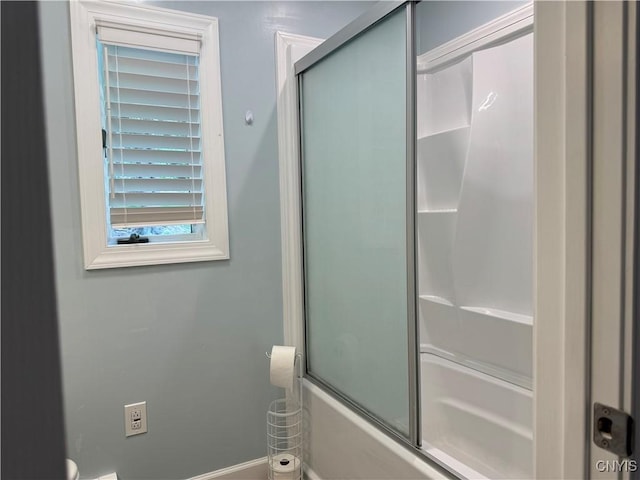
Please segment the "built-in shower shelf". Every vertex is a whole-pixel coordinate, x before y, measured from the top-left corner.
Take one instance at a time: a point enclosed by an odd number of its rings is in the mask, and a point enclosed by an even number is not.
[[[459,309],[476,313],[485,316],[511,321],[522,324],[532,326],[533,324],[533,317],[528,315],[521,314],[497,309],[489,308],[466,306],[460,306]]]
[[[496,309],[473,306],[458,306],[441,295],[425,294],[419,296],[420,339],[422,344],[429,345],[432,353],[501,379],[527,388],[531,388],[532,368],[532,324],[534,319],[530,316]]]
[[[420,300],[421,300],[435,303],[448,306],[453,306],[452,302],[451,302],[445,298],[439,296],[431,295],[421,295],[419,296]]]
[[[424,209],[418,210],[418,214],[426,214],[424,215],[433,214],[442,214],[453,213],[457,213],[458,210],[456,208],[453,208],[449,209]]]
[[[428,133],[418,137],[418,149],[420,149],[421,145],[430,142],[428,141],[433,141],[434,137],[441,136],[454,135],[459,133],[470,128],[470,125],[462,125],[458,127],[453,128],[449,128],[444,130],[433,132]]]
[[[506,311],[497,309],[471,306],[460,306],[459,309],[488,317],[515,322],[521,324],[531,326],[533,325],[533,316]],[[424,294],[419,296],[420,300],[447,306],[454,306],[451,301],[441,296]]]
[[[419,210],[446,211],[456,210],[459,204],[460,195],[469,143],[470,126],[461,128],[457,128],[431,135],[422,137],[418,142],[417,151],[417,168],[418,202]]]
[[[420,354],[428,354],[436,356],[445,361],[451,362],[464,369],[468,369],[472,371],[492,377],[495,381],[504,382],[510,385],[514,385],[528,390],[532,390],[533,386],[532,378],[507,369],[484,362],[476,360],[458,352],[451,352],[427,343],[420,343]]]

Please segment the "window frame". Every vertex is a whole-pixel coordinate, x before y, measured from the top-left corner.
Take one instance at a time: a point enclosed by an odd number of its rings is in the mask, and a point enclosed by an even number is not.
[[[144,5],[136,5],[113,1],[98,1],[76,0],[70,2],[70,20],[71,24],[78,162],[84,258],[84,266],[86,270],[119,267],[229,259],[229,249],[225,164],[220,72],[218,22],[217,18]],[[101,131],[100,90],[96,44],[96,21],[107,21],[156,33],[160,30],[200,35],[201,40],[200,63],[200,103],[208,107],[201,110],[201,120],[206,233],[201,240],[171,240],[141,244],[113,245],[109,240],[104,171],[101,161],[103,157]]]

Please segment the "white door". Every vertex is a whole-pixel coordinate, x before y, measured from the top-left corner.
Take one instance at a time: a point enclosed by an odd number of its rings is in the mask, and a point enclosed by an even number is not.
[[[634,318],[637,314],[634,302],[637,285],[634,275],[638,265],[637,250],[637,128],[637,6],[635,2],[594,2],[593,6],[592,185],[591,298],[591,344],[590,455],[589,468],[593,479],[629,478],[639,468],[629,455],[632,446],[626,435],[626,418],[616,410],[633,414],[633,383]]]

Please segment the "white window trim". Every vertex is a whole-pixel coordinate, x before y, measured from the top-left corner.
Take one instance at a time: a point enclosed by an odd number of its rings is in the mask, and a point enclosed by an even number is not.
[[[219,58],[218,23],[216,18],[142,5],[125,4],[121,2],[76,0],[70,2],[70,8],[75,96],[77,143],[84,256],[85,269],[93,269],[229,259],[229,250],[225,167]],[[205,194],[205,215],[207,238],[203,240],[125,245],[108,245],[104,173],[100,160],[102,156],[101,137],[100,97],[95,35],[96,20],[132,25],[138,27],[199,35],[202,40],[200,58],[201,103],[208,106],[201,113],[202,141]]]

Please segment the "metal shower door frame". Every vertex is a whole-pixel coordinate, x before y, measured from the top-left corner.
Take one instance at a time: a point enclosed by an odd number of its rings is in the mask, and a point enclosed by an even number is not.
[[[340,401],[350,407],[390,436],[413,451],[432,460],[450,472],[449,468],[429,456],[421,449],[420,427],[419,349],[418,342],[416,276],[416,210],[415,206],[416,180],[416,144],[417,140],[416,121],[416,74],[415,19],[415,1],[392,1],[378,3],[369,11],[326,40],[308,54],[295,63],[295,72],[298,87],[300,184],[301,218],[304,212],[303,117],[303,107],[300,96],[302,89],[302,74],[310,68],[349,42],[376,25],[385,18],[401,9],[405,9],[406,16],[406,206],[407,321],[409,406],[409,438],[404,437],[327,383],[309,373],[308,355],[306,368],[307,378],[329,392]],[[300,222],[302,226],[303,304],[304,328],[306,332],[306,261],[304,235],[304,222]],[[308,351],[308,341],[305,333],[305,351]]]

